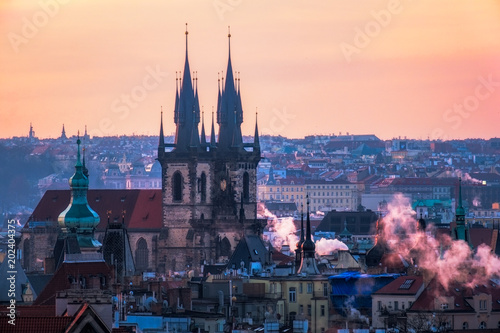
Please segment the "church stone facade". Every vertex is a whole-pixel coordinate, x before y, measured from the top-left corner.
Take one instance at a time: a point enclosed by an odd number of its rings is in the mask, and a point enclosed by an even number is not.
[[[257,196],[256,170],[260,157],[260,150],[257,123],[253,142],[244,144],[241,131],[243,112],[238,79],[234,79],[231,61],[229,43],[229,56],[225,80],[219,81],[217,113],[218,134],[216,139],[213,113],[210,135],[207,141],[204,123],[200,111],[196,79],[192,81],[188,58],[186,30],[186,56],[182,78],[177,80],[174,113],[176,128],[175,140],[173,144],[165,144],[163,132],[163,119],[161,120],[158,153],[158,159],[162,167],[162,211],[163,227],[160,238],[163,242],[160,248],[163,258],[160,255],[161,270],[170,271],[199,270],[204,264],[212,264],[230,257],[238,241],[248,234],[259,234],[265,225],[265,221],[256,219]],[[201,133],[197,130],[201,119]]]

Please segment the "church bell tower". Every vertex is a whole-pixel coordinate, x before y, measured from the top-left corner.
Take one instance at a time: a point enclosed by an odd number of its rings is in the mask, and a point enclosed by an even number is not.
[[[244,235],[259,233],[265,225],[264,221],[256,219],[257,201],[257,190],[256,175],[257,165],[260,160],[260,148],[257,123],[253,142],[244,144],[241,131],[243,116],[239,80],[234,77],[231,61],[229,33],[229,54],[226,76],[218,85],[217,122],[219,131],[216,139],[213,112],[209,141],[205,135],[204,120],[200,111],[197,83],[197,76],[192,77],[188,56],[188,32],[186,27],[186,48],[184,70],[176,79],[176,88],[174,110],[174,122],[176,126],[174,143],[166,143],[163,130],[163,114],[160,125],[160,135],[158,149],[158,159],[162,166],[163,230],[159,238],[163,259],[159,271],[171,272],[190,270],[198,270],[205,264],[212,264],[225,258],[229,258],[237,243]],[[201,119],[201,138],[199,129]]]

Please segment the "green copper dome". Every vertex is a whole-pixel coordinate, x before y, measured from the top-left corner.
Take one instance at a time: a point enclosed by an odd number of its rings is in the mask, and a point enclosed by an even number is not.
[[[71,201],[67,208],[59,215],[58,220],[59,225],[65,233],[92,234],[95,228],[99,223],[100,219],[98,215],[89,205],[87,201],[87,194],[89,182],[83,171],[83,167],[80,158],[80,139],[77,140],[78,149],[74,175],[70,178],[69,183],[71,190]]]

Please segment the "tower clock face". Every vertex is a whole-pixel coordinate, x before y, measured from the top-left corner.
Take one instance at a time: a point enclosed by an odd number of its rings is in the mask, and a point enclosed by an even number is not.
[[[222,191],[225,191],[227,187],[227,183],[225,179],[222,179],[220,183],[220,187]]]

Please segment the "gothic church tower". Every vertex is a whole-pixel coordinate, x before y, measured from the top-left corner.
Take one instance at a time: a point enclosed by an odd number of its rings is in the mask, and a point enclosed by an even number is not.
[[[253,143],[243,143],[241,128],[243,117],[239,80],[234,79],[229,45],[229,56],[225,80],[221,86],[219,81],[218,103],[217,107],[218,141],[216,139],[213,113],[209,142],[206,138],[204,122],[200,116],[200,109],[198,97],[197,78],[192,79],[188,57],[188,32],[186,31],[186,51],[184,69],[180,79],[176,79],[176,92],[174,110],[174,121],[176,125],[175,140],[173,144],[165,143],[163,129],[163,119],[161,120],[158,150],[158,159],[162,167],[163,223],[163,231],[160,236],[160,266],[157,271],[181,271],[193,269],[197,271],[205,264],[212,264],[221,259],[229,258],[237,243],[244,235],[260,233],[266,221],[256,219],[257,199],[256,169],[260,158],[260,149],[257,124]],[[201,138],[198,130],[201,119]]]

